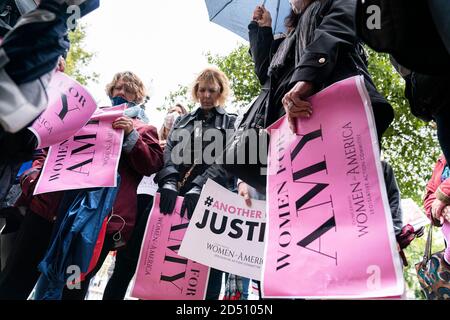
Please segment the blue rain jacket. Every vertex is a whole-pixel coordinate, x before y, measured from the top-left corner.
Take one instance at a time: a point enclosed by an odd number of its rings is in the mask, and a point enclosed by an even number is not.
[[[96,242],[104,220],[106,216],[110,213],[118,191],[118,187],[114,188],[104,188],[81,190],[67,212],[62,218],[58,229],[54,234],[51,244],[43,260],[39,265],[39,269],[42,273],[41,278],[38,285],[39,289],[35,297],[36,300],[57,300],[61,299],[63,289],[70,274],[66,274],[69,266],[79,266],[81,273],[87,272],[92,257]]]

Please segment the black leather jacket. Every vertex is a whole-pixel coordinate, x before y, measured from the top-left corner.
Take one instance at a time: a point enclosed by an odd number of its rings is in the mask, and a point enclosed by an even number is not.
[[[179,191],[180,195],[183,195],[193,187],[196,186],[202,187],[208,178],[210,178],[228,188],[232,187],[232,179],[222,167],[209,161],[204,157],[211,149],[210,145],[216,141],[204,141],[208,139],[201,139],[201,144],[194,142],[200,137],[209,129],[218,130],[223,139],[222,142],[224,148],[228,137],[234,132],[235,115],[229,114],[221,107],[217,107],[212,110],[205,116],[201,108],[177,119],[169,135],[164,152],[164,168],[156,175],[155,180],[161,188],[168,181],[182,182],[190,170],[192,170],[184,185]],[[216,157],[222,154],[223,149],[217,151]],[[194,161],[198,162],[193,168]],[[204,152],[209,145],[208,151]],[[216,145],[219,146],[220,142]]]

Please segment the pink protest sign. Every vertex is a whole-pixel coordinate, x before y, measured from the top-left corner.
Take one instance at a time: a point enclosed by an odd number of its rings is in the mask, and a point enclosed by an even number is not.
[[[29,129],[37,136],[38,142],[38,149],[48,147],[59,143],[71,137],[87,123],[96,110],[97,106],[94,100],[90,94],[83,86],[73,79],[61,72],[56,72],[53,76],[48,89],[48,97],[49,101],[47,109],[40,115]]]
[[[112,128],[112,124],[118,117],[122,116],[126,105],[121,105],[115,107],[104,109],[99,109],[82,129],[73,136],[68,139],[50,147],[43,169],[35,190],[34,194],[38,194],[66,190],[71,190],[98,187],[112,187],[116,186],[117,180],[117,171],[120,158],[123,140],[123,130],[117,130]]]
[[[206,293],[206,287],[209,276],[209,268],[193,261],[182,257],[177,254],[190,221],[186,217],[182,218],[179,213],[181,209],[183,198],[178,197],[174,212],[170,215],[164,215],[159,212],[160,194],[156,192],[155,201],[148,222],[136,272],[136,279],[132,291],[132,296],[140,299],[149,300],[204,300]]]
[[[264,266],[263,296],[277,298],[289,297],[308,298],[369,298],[401,295],[404,287],[403,278],[381,166],[374,122],[368,95],[362,77],[353,77],[332,85],[311,98],[314,112],[311,119],[298,119],[296,136],[290,132],[286,119],[282,118],[269,129],[271,134],[269,161],[268,196],[269,229]]]

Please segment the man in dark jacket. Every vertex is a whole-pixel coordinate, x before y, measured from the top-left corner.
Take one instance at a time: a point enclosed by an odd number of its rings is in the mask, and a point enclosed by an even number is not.
[[[311,95],[338,81],[354,76],[363,76],[372,103],[379,141],[394,118],[393,108],[376,89],[367,68],[367,62],[362,45],[359,42],[354,29],[354,23],[356,4],[353,0],[290,0],[294,9],[286,19],[287,36],[275,38],[273,34],[271,14],[262,6],[257,6],[254,12],[253,19],[249,25],[250,53],[255,64],[255,72],[262,86],[262,91],[253,104],[250,110],[265,110],[264,117],[257,125],[261,127],[268,127],[287,113],[291,128],[294,132],[295,117],[309,117],[313,111],[311,105],[307,100]],[[261,188],[265,185],[265,179],[261,179],[252,186]]]
[[[69,6],[75,4],[80,5],[81,17],[99,6],[99,0],[84,0],[80,1],[72,0],[16,0],[14,1],[2,1],[0,8],[5,19],[0,26],[0,32],[7,33],[0,46],[0,147],[3,151],[0,156],[0,179],[5,182],[7,175],[14,177],[18,172],[22,162],[31,160],[33,152],[37,145],[37,139],[33,133],[25,127],[32,123],[47,106],[47,87],[51,81],[52,73],[57,66],[60,57],[65,55],[69,47],[67,20],[69,16]],[[0,190],[0,202],[4,198],[10,184],[3,184]]]

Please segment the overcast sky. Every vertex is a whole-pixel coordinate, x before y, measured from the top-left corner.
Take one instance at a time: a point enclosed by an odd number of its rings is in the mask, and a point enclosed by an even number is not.
[[[208,65],[204,54],[209,51],[215,54],[226,54],[245,40],[209,21],[204,0],[166,0],[162,1],[152,0],[102,0],[100,8],[82,20],[87,26],[86,49],[97,54],[87,70],[100,73],[99,83],[88,86],[95,99],[104,102],[108,101],[104,91],[105,84],[110,81],[116,72],[128,70],[132,71],[142,78],[150,90],[151,98],[150,105],[152,110],[162,104],[169,92],[175,90],[178,84],[186,85],[191,83],[198,72]],[[148,110],[151,122],[159,127],[163,118],[161,114]]]

